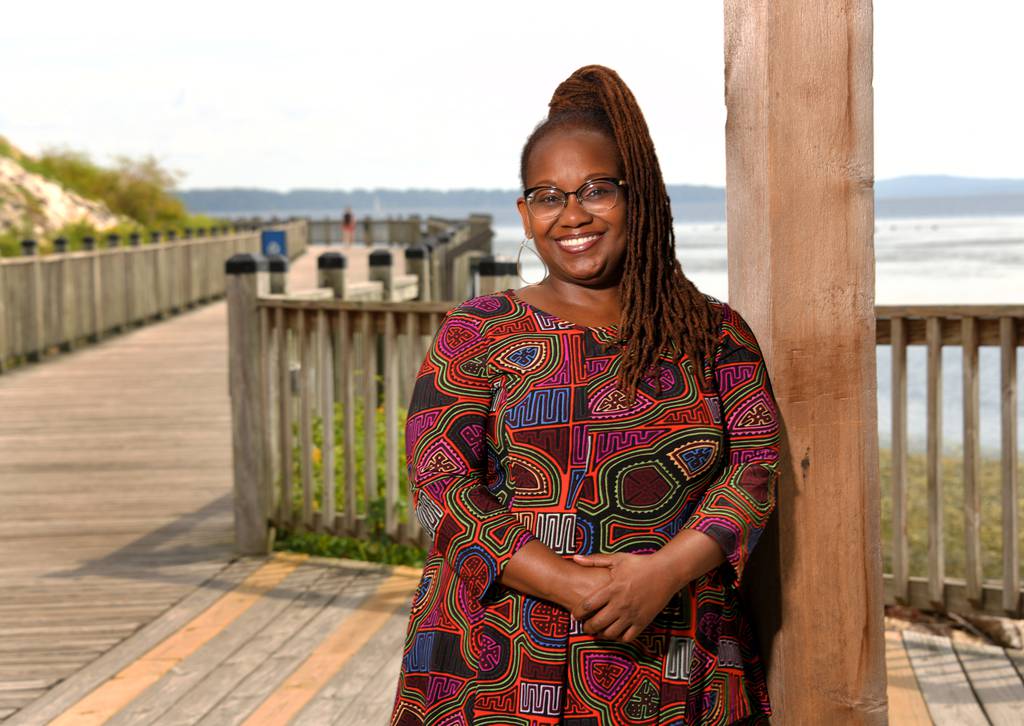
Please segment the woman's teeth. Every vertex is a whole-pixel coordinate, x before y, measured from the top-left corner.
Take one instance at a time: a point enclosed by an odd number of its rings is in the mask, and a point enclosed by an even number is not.
[[[570,252],[580,252],[590,247],[602,234],[592,234],[587,236],[561,240],[556,240],[556,242],[561,249]]]

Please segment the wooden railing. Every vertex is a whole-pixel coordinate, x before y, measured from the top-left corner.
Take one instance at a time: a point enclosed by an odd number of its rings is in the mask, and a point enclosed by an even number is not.
[[[246,376],[232,379],[237,418],[246,415],[254,434],[236,454],[236,462],[260,461],[259,469],[236,471],[236,492],[249,521],[237,530],[240,545],[257,552],[266,547],[268,526],[342,534],[365,535],[370,506],[383,505],[386,531],[399,541],[422,542],[420,530],[408,507],[402,441],[412,382],[441,317],[455,302],[362,303],[268,295],[253,277],[237,276],[239,290],[248,285],[248,293],[238,295],[236,323],[239,331],[232,339],[232,370]],[[882,477],[883,497],[890,503],[890,572],[885,575],[887,600],[929,609],[1021,615],[1017,433],[1016,349],[1024,343],[1024,307],[1018,306],[877,306],[877,345],[892,346],[892,477]],[[949,346],[961,346],[964,364],[963,543],[966,577],[947,575],[943,540],[951,538],[951,522],[942,515],[941,350]],[[984,580],[982,566],[980,484],[981,451],[978,353],[981,346],[998,346],[1001,357],[1001,380],[984,383],[1000,386],[1002,439],[1000,454],[1001,580]],[[907,349],[917,344],[927,349],[926,384],[928,394],[926,480],[912,488],[907,463],[916,460],[908,445],[907,418],[908,383]],[[927,573],[912,572],[910,536],[922,531],[907,531],[910,506],[927,507]],[[377,466],[364,466],[366,461],[379,461],[384,475],[378,478]],[[922,501],[910,501],[911,490],[923,492]],[[236,347],[235,338],[248,340],[245,347]]]
[[[0,259],[0,371],[22,360],[36,360],[52,349],[68,350],[86,342],[95,342],[106,335],[221,297],[224,293],[223,262],[239,252],[259,252],[260,231],[237,231],[229,234],[81,251]],[[291,257],[300,254],[306,247],[305,221],[294,221],[273,228],[286,231]]]
[[[885,574],[887,600],[924,608],[1021,616],[1019,465],[1017,435],[1019,420],[1017,377],[1017,348],[1024,344],[1024,306],[877,306],[877,344],[891,346],[892,434],[891,459],[891,571]],[[942,399],[943,395],[942,349],[951,346],[962,349],[962,454],[961,471],[963,535],[952,543],[963,548],[964,577],[949,577],[945,564],[951,523],[944,512],[949,506],[946,495],[943,447]],[[999,507],[986,500],[989,509],[997,509],[1001,532],[1000,562],[1001,578],[993,581],[984,577],[983,531],[993,532],[996,522],[983,522],[982,465],[979,349],[986,346],[999,348],[999,381],[984,381],[986,386],[998,386],[1000,393],[1000,435],[998,471]],[[911,534],[922,534],[908,529],[909,511],[914,503],[909,496],[908,404],[908,347],[923,346],[926,352],[925,385],[927,398],[925,467],[927,557],[926,574],[911,573]]]

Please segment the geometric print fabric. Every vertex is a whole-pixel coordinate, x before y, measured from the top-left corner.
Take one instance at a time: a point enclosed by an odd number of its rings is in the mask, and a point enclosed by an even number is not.
[[[716,391],[701,391],[691,359],[662,356],[658,370],[643,381],[632,406],[616,388],[618,339],[616,326],[581,327],[540,310],[508,290],[467,300],[447,313],[418,372],[407,419],[406,456],[415,514],[433,541],[412,606],[392,718],[392,724],[725,724],[768,716],[771,709],[754,635],[737,593],[744,567],[775,505],[778,475],[779,429],[777,409],[757,340],[741,316],[724,302],[708,297],[722,312],[713,372]],[[504,587],[499,580],[503,567],[526,542],[537,539],[560,555],[657,551],[684,527],[702,531],[721,545],[727,561],[678,592],[640,637],[627,645],[590,636],[558,606]]]

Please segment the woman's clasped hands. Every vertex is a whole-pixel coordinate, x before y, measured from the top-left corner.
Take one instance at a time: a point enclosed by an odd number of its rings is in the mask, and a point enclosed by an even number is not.
[[[673,596],[685,583],[679,583],[672,570],[657,554],[617,554],[573,555],[573,561],[580,567],[574,585],[578,593],[584,594],[571,609],[571,616],[582,623],[584,632],[606,639],[627,643],[633,641],[665,607]]]

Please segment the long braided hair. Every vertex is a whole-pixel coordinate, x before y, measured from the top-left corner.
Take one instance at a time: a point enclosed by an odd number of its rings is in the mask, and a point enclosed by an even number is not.
[[[666,351],[678,362],[685,352],[694,363],[699,385],[707,391],[712,383],[704,376],[705,363],[712,364],[721,314],[684,274],[676,256],[670,202],[647,124],[633,94],[615,71],[600,65],[582,66],[558,86],[550,102],[548,118],[534,129],[523,148],[520,169],[522,183],[525,189],[529,157],[538,140],[559,129],[584,128],[603,132],[615,141],[626,181],[627,225],[627,248],[620,290],[621,323],[619,331],[627,343],[622,349],[618,385],[632,405],[637,389],[645,376],[656,372],[661,351]]]

